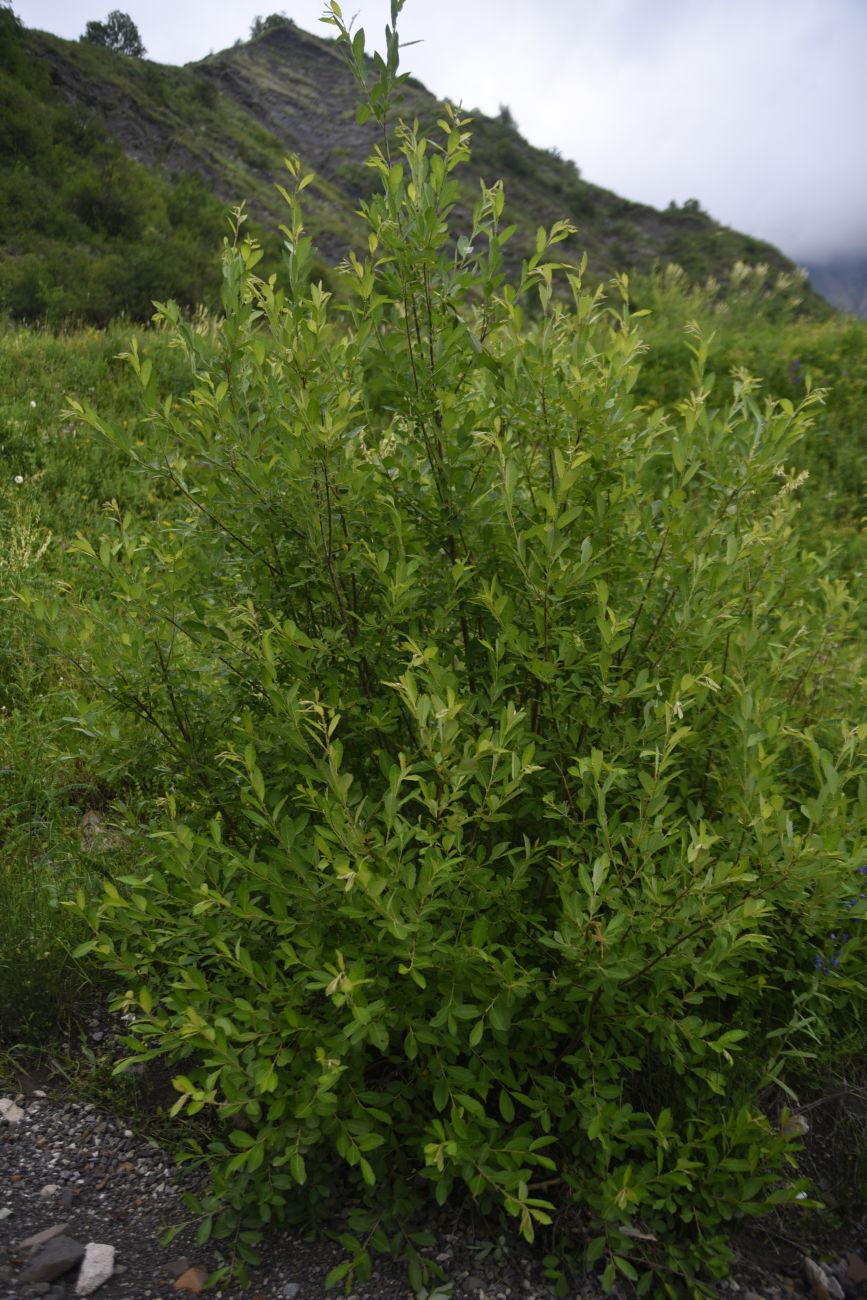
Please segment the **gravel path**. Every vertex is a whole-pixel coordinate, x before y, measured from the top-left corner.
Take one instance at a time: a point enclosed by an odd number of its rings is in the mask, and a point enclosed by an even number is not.
[[[154,1140],[136,1133],[135,1126],[102,1109],[30,1082],[18,1094],[0,1092],[0,1300],[19,1300],[39,1296],[61,1300],[93,1292],[103,1300],[150,1300],[198,1293],[209,1273],[224,1263],[214,1246],[196,1247],[192,1228],[165,1247],[159,1244],[163,1230],[187,1216],[180,1200],[184,1175]],[[755,1250],[743,1250],[732,1279],[720,1285],[719,1295],[744,1300],[867,1300],[867,1216],[847,1232],[845,1248],[821,1264],[808,1261],[795,1240],[781,1258],[757,1234]],[[521,1243],[497,1253],[472,1240],[472,1226],[452,1222],[438,1231],[429,1254],[441,1264],[449,1285],[430,1300],[553,1300],[539,1258]],[[282,1231],[264,1244],[263,1261],[246,1292],[232,1282],[207,1293],[225,1300],[317,1300],[344,1295],[341,1286],[326,1294],[325,1277],[345,1257],[339,1246]],[[349,1300],[413,1300],[402,1263],[377,1256],[371,1280],[355,1287]],[[593,1277],[568,1292],[570,1300],[601,1300],[601,1291]],[[93,1020],[89,1037],[110,1040],[111,1032]]]
[[[38,1089],[28,1096],[5,1094],[6,1114],[0,1121],[0,1300],[44,1295],[49,1300],[64,1300],[75,1295],[81,1249],[91,1242],[114,1247],[113,1273],[98,1289],[99,1300],[140,1300],[197,1293],[205,1277],[223,1262],[215,1250],[194,1245],[192,1229],[163,1248],[158,1239],[170,1224],[183,1221],[187,1213],[181,1204],[182,1175],[154,1141],[137,1136],[124,1122],[89,1105],[53,1097]],[[328,1271],[345,1257],[338,1245],[308,1242],[288,1231],[265,1243],[262,1262],[246,1292],[233,1283],[208,1293],[226,1300],[307,1300],[344,1294],[339,1287],[326,1294],[324,1282]],[[441,1263],[452,1285],[452,1296],[484,1300],[550,1300],[539,1262],[519,1248],[502,1261],[484,1257],[453,1233],[440,1232],[430,1253]],[[412,1300],[404,1266],[395,1260],[377,1258],[372,1279],[352,1292],[356,1300]],[[581,1295],[596,1300],[601,1294],[590,1279]],[[32,1237],[56,1232],[54,1240],[27,1244]],[[47,1264],[41,1270],[37,1262],[47,1254]]]

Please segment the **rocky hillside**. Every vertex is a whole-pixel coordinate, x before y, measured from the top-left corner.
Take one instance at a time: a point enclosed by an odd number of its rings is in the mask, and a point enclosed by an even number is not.
[[[217,286],[216,249],[225,230],[225,209],[244,200],[271,257],[277,255],[283,204],[275,188],[287,152],[297,152],[318,177],[305,195],[307,219],[321,255],[323,272],[346,254],[356,232],[355,209],[370,183],[364,160],[375,138],[371,128],[356,123],[356,89],[334,42],[306,33],[289,21],[257,38],[183,67],[165,66],[23,28],[7,9],[0,14],[0,311],[17,318],[58,320],[74,316],[100,323],[120,311],[147,316],[152,298],[172,296],[187,304],[213,301]],[[473,158],[463,183],[467,209],[478,189],[478,176],[506,183],[507,216],[531,237],[538,224],[569,217],[578,230],[565,252],[577,259],[586,250],[594,276],[677,261],[693,278],[724,277],[735,261],[764,262],[784,272],[793,264],[772,246],[715,223],[696,203],[660,212],[584,181],[574,163],[528,144],[505,113],[496,119],[473,113]],[[442,110],[421,83],[409,81],[401,112],[431,125]]]

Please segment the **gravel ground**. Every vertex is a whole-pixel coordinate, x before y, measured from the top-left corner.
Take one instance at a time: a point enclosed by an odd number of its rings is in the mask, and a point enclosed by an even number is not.
[[[145,1300],[198,1293],[207,1275],[225,1262],[215,1248],[195,1246],[192,1228],[165,1248],[158,1243],[165,1228],[187,1216],[181,1202],[185,1175],[153,1138],[141,1135],[142,1117],[128,1122],[94,1104],[70,1099],[67,1091],[28,1080],[17,1093],[0,1093],[0,1300],[40,1296],[60,1300],[87,1293],[85,1279],[96,1266],[94,1293],[102,1300]],[[744,1241],[732,1279],[720,1285],[719,1295],[744,1300],[786,1300],[790,1297],[810,1297],[814,1300],[867,1300],[867,1215],[836,1241],[828,1259],[814,1263],[797,1241],[779,1235],[783,1254],[761,1228],[741,1234]],[[449,1289],[436,1294],[465,1300],[553,1300],[538,1257],[522,1245],[495,1253],[472,1239],[472,1226],[444,1220],[429,1254],[442,1265]],[[326,1294],[325,1276],[344,1256],[339,1246],[282,1231],[264,1244],[262,1265],[254,1271],[247,1291],[230,1282],[208,1294],[227,1300],[311,1300],[344,1295],[340,1287]],[[414,1300],[402,1264],[378,1256],[371,1280],[355,1287],[349,1300]],[[110,1056],[114,1027],[95,1017],[86,1032]],[[602,1293],[593,1277],[569,1291],[569,1300],[600,1300]],[[91,1242],[114,1250],[90,1251],[83,1266],[79,1260]]]
[[[187,1217],[180,1200],[183,1175],[154,1141],[137,1136],[124,1122],[94,1106],[50,1096],[39,1088],[30,1095],[4,1096],[19,1110],[0,1124],[0,1300],[38,1296],[63,1300],[76,1294],[77,1260],[68,1239],[84,1248],[91,1242],[114,1246],[113,1274],[98,1289],[99,1300],[141,1300],[195,1293],[205,1276],[224,1262],[214,1250],[195,1246],[192,1230],[163,1248],[158,1241],[166,1227]],[[519,1247],[504,1260],[480,1257],[480,1250],[453,1232],[440,1231],[430,1254],[440,1262],[452,1286],[452,1296],[481,1300],[549,1300],[553,1293],[546,1287],[539,1262]],[[309,1241],[283,1231],[263,1246],[263,1261],[246,1292],[229,1283],[208,1294],[230,1300],[310,1300],[325,1296],[325,1277],[345,1256],[337,1245]],[[404,1266],[395,1260],[377,1258],[372,1278],[352,1291],[355,1300],[412,1300]],[[57,1243],[26,1244],[32,1236],[61,1228],[57,1268],[67,1257],[72,1264],[57,1277],[28,1281],[27,1265]],[[602,1295],[591,1278],[578,1295],[595,1300]],[[339,1287],[326,1294],[342,1297]]]

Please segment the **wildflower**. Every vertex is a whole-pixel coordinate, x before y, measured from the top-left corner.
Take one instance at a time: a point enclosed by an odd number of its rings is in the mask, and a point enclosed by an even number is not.
[[[15,484],[19,485],[23,484],[24,480],[23,476],[19,474],[20,475],[15,475],[14,480]]]
[[[35,409],[37,404],[35,400],[31,399],[30,404],[31,409]]]

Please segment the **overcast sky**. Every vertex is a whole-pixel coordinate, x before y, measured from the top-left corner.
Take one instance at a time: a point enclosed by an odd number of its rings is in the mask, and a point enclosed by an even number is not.
[[[405,51],[404,66],[439,95],[492,114],[507,103],[523,134],[536,146],[555,147],[578,164],[586,179],[658,207],[695,196],[717,220],[775,243],[798,261],[819,261],[836,254],[867,253],[867,0],[546,0],[408,0],[400,26],[403,39],[423,42]],[[252,17],[280,8],[304,28],[324,34],[321,0],[12,0],[22,22],[72,39],[118,4],[136,21],[150,58],[169,63],[190,62],[248,36]],[[389,16],[389,0],[343,0],[344,15],[357,14],[369,42],[382,47],[382,30]]]

